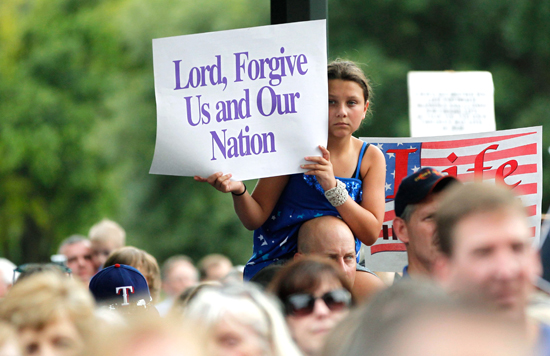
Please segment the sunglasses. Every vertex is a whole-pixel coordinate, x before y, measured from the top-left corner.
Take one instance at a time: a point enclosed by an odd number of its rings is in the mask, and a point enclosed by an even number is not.
[[[321,299],[331,311],[341,311],[350,307],[352,300],[350,292],[344,289],[336,289],[328,292],[319,297],[316,297],[310,294],[304,293],[291,295],[286,298],[285,303],[286,314],[300,317],[309,315],[314,311],[316,299]]]
[[[56,263],[26,263],[15,268],[13,274],[13,284],[15,284],[17,280],[39,272],[59,271],[68,275],[71,276],[72,270],[66,266]]]

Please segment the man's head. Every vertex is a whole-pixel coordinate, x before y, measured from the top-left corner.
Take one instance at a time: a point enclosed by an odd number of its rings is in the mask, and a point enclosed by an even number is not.
[[[198,271],[193,264],[191,258],[181,255],[173,256],[166,260],[163,265],[161,270],[162,286],[165,293],[171,297],[175,298],[188,288],[198,283],[199,276]]]
[[[318,218],[312,219],[304,223],[299,230],[298,243],[298,251],[294,258],[299,258],[304,255],[319,255],[327,257],[336,262],[340,270],[345,273],[351,285],[354,283],[356,271],[356,261],[355,242],[353,234],[347,224],[339,218],[332,216],[323,216]]]
[[[436,255],[436,249],[434,241],[435,228],[434,215],[438,208],[442,192],[458,180],[451,176],[445,176],[433,168],[425,168],[404,179],[400,185],[395,200],[395,209],[396,217],[393,222],[393,233],[406,245],[409,264],[409,273],[413,274],[424,273],[429,273]]]
[[[94,274],[96,270],[92,261],[92,253],[91,244],[89,240],[83,236],[79,235],[72,235],[61,243],[59,249],[59,253],[65,256],[67,261],[67,265],[71,270],[73,275],[77,277],[81,281],[87,285]]]
[[[104,219],[90,228],[89,237],[92,244],[93,256],[93,262],[96,269],[101,269],[107,258],[112,251],[125,246],[126,233],[124,229],[117,223],[108,219]]]
[[[528,226],[525,210],[520,200],[513,195],[509,190],[499,186],[477,183],[458,187],[449,192],[442,202],[436,218],[437,230],[441,253],[435,265],[435,273],[437,277],[448,290],[455,293],[469,301],[484,303],[497,310],[517,318],[523,318],[533,281],[540,272],[540,262],[530,240],[531,230]]]
[[[200,277],[201,281],[220,281],[229,274],[233,266],[232,262],[226,256],[219,254],[211,254],[202,258],[198,263],[198,268],[200,273]]]
[[[160,268],[159,267],[155,257],[145,251],[132,246],[125,246],[112,252],[104,263],[104,268],[117,264],[131,266],[138,270],[146,279],[153,302],[157,303],[160,298],[161,278]]]
[[[147,282],[145,278],[136,268],[122,264],[116,264],[103,269],[94,276],[90,282],[89,289],[98,305],[104,307],[109,307],[109,309],[117,310],[123,314],[132,315],[141,314],[155,308],[150,305],[152,300]]]

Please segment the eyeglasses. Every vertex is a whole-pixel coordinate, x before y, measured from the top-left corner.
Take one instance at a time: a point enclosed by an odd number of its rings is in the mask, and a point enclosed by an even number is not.
[[[319,297],[316,297],[310,294],[302,293],[304,294],[294,294],[287,297],[285,301],[285,306],[287,315],[292,315],[300,317],[309,315],[314,311],[316,299],[321,299],[331,311],[341,311],[350,307],[352,300],[350,292],[344,289],[336,289],[328,292]]]
[[[52,271],[57,272],[61,272],[71,276],[72,270],[66,266],[56,263],[29,263],[18,266],[14,269],[13,278],[13,284],[15,284],[17,280],[31,275],[35,273],[42,272]]]

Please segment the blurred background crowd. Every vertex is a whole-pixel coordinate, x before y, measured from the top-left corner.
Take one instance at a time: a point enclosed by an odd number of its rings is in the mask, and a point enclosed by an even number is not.
[[[410,188],[427,193],[414,202],[406,199],[396,219],[402,219],[408,230],[407,252],[410,263],[401,274],[381,277],[367,272],[380,282],[358,288],[360,269],[349,274],[346,253],[337,253],[329,246],[310,251],[304,248],[285,264],[273,264],[257,273],[250,281],[243,281],[243,268],[222,254],[210,254],[195,262],[186,255],[173,255],[159,266],[155,257],[143,249],[125,245],[126,231],[116,222],[105,219],[92,226],[87,236],[73,235],[61,242],[58,252],[49,263],[29,263],[17,266],[4,258],[0,260],[0,354],[7,356],[100,356],[128,353],[135,355],[249,356],[420,355],[495,355],[534,356],[550,354],[550,300],[547,287],[539,284],[541,268],[538,252],[531,244],[525,209],[519,200],[507,189],[487,183],[459,184],[451,177],[432,174],[432,179]],[[415,222],[436,201],[437,207],[436,219],[422,222],[433,227],[430,235]],[[340,240],[334,229],[327,228],[311,237],[300,232],[298,243],[314,238],[323,246],[324,235]],[[404,180],[400,192],[428,170],[424,169]],[[344,224],[328,215],[326,224]],[[395,198],[401,202],[403,193]]]

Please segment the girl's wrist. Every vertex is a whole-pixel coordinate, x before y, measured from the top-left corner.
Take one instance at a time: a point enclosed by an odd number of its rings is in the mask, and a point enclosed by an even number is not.
[[[325,191],[325,196],[330,203],[335,207],[337,207],[344,204],[349,196],[346,188],[346,184],[337,179],[336,182],[336,187]]]
[[[243,181],[243,186],[244,188],[242,192],[240,193],[231,192],[233,196],[241,196],[245,194],[247,190],[247,188],[244,182]]]

